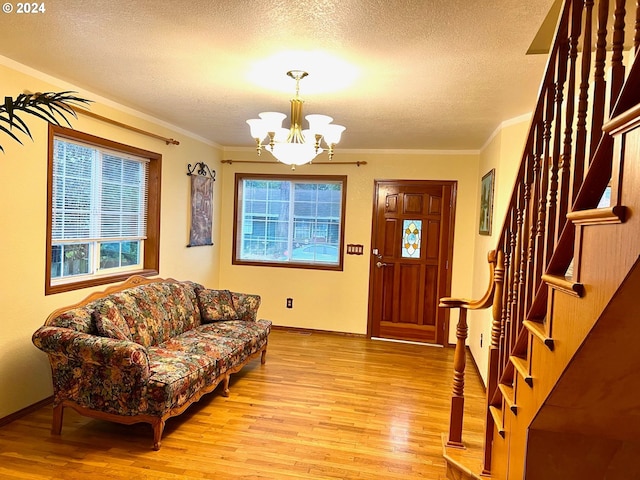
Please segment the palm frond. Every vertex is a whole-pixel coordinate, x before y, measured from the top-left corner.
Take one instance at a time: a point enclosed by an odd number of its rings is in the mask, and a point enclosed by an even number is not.
[[[78,96],[72,91],[65,91],[61,92],[27,93],[18,95],[15,99],[6,96],[3,104],[0,104],[0,133],[5,133],[22,145],[22,142],[14,131],[33,138],[31,133],[25,121],[19,115],[23,113],[34,116],[47,122],[62,126],[66,125],[72,127],[68,117],[78,118],[74,107],[84,107],[89,105],[91,101]],[[0,143],[0,151],[5,151]]]

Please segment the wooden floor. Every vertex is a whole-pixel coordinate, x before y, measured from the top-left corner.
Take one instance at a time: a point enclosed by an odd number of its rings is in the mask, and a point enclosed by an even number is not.
[[[60,438],[50,434],[51,406],[47,406],[0,428],[0,479],[84,479],[88,478],[133,479],[405,479],[421,478],[439,480],[446,478],[441,436],[448,428],[453,355],[453,349],[387,342],[347,336],[275,330],[271,334],[266,366],[256,360],[232,379],[230,397],[223,398],[218,390],[206,396],[182,415],[168,421],[160,451],[152,451],[152,431],[148,424],[128,426],[84,418],[67,408]],[[467,368],[465,436],[477,442],[482,430],[482,387],[473,368]]]

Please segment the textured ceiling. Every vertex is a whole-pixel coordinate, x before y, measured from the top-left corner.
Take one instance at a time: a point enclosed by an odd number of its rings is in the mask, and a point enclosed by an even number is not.
[[[339,148],[358,149],[418,149],[441,150],[479,149],[501,122],[532,111],[547,56],[525,54],[555,0],[493,0],[489,2],[438,0],[217,0],[162,1],[154,0],[55,0],[46,2],[45,14],[0,14],[0,55],[170,123],[224,146],[253,146],[245,120],[264,110],[289,113],[289,98],[293,97],[295,83],[285,75],[287,70],[302,68],[311,74],[301,82],[300,95],[305,99],[304,114],[323,112],[347,127]],[[21,92],[1,92],[11,96]]]

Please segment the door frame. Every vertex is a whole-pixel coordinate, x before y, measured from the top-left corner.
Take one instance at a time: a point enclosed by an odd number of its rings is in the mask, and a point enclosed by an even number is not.
[[[381,186],[385,184],[402,184],[410,186],[424,185],[450,187],[450,198],[449,215],[443,219],[443,225],[440,233],[442,241],[446,234],[447,240],[445,265],[439,265],[438,278],[438,298],[451,296],[452,270],[456,201],[457,197],[457,180],[426,180],[374,179],[374,187],[372,211],[372,227],[370,239],[370,253],[367,328],[367,338],[372,338],[374,312],[373,311],[374,279],[374,271],[376,258],[373,254],[374,244],[374,239],[377,229],[377,214],[378,194]],[[438,315],[437,322],[443,327],[436,332],[436,343],[443,346],[453,346],[449,343],[450,317],[450,309],[438,308]]]

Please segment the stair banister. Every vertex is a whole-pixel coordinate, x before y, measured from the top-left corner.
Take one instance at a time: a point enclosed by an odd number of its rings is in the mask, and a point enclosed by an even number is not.
[[[595,208],[612,176],[617,177],[612,138],[605,122],[640,104],[640,62],[637,57],[640,51],[640,0],[564,0],[515,182],[498,238],[496,250],[490,253],[491,282],[482,299],[442,298],[440,307],[459,310],[449,437],[447,446],[461,446],[464,397],[465,344],[467,333],[467,311],[493,307],[487,385],[487,404],[483,474],[490,474],[493,431],[504,432],[504,425],[497,425],[500,417],[492,417],[501,401],[507,401],[514,368],[519,369],[528,388],[534,380],[525,366],[529,335],[536,335],[543,340],[544,348],[552,349],[551,327],[547,320],[549,281],[557,288],[573,260],[576,228],[573,220]],[[567,291],[576,291],[580,286],[567,277]],[[625,35],[625,22],[636,30]],[[628,62],[621,61],[628,51],[631,56]],[[612,211],[616,204],[612,197]]]
[[[491,358],[495,358],[494,365],[497,369],[498,348],[501,329],[500,322],[502,307],[502,287],[504,276],[503,256],[502,252],[490,251],[488,255],[488,260],[490,271],[490,282],[487,290],[481,299],[476,300],[448,297],[441,298],[439,306],[443,308],[456,308],[460,311],[456,332],[457,339],[454,356],[454,372],[449,433],[447,445],[453,447],[463,447],[462,436],[462,429],[464,414],[464,379],[466,363],[467,311],[485,309],[491,306],[493,314],[491,344]]]

